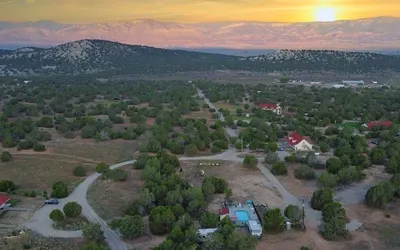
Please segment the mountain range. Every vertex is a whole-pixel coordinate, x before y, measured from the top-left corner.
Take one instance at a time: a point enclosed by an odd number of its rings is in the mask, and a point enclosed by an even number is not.
[[[375,18],[329,22],[287,23],[255,22],[229,22],[193,23],[161,22],[149,19],[142,19],[133,21],[84,24],[63,24],[47,21],[17,23],[7,22],[0,22],[0,47],[32,46],[47,47],[84,39],[93,39],[110,40],[127,44],[144,45],[165,48],[221,48],[272,49],[323,49],[346,50],[392,50],[400,49],[400,18],[388,17]]]
[[[217,54],[165,49],[135,45],[129,45],[115,42],[100,40],[80,40],[48,48],[27,47],[9,51],[0,49],[0,75],[17,76],[33,76],[37,75],[44,76],[71,76],[93,74],[109,76],[126,74],[141,75],[162,75],[174,73],[194,71],[239,70],[262,72],[282,72],[295,71],[318,72],[322,71],[356,73],[375,72],[400,72],[400,56],[388,55],[366,52],[349,52],[326,50],[278,50],[265,55],[242,57]]]

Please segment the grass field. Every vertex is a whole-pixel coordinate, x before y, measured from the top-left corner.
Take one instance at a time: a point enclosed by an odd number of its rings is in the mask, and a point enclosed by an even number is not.
[[[73,169],[77,166],[81,165],[86,167],[90,173],[94,168],[94,164],[80,160],[76,160],[69,158],[57,156],[52,156],[50,155],[41,157],[33,155],[15,155],[11,162],[0,163],[0,173],[1,179],[13,181],[20,189],[45,190],[51,188],[52,184],[57,181],[62,181],[70,185],[74,182],[79,180],[82,178],[73,176]]]
[[[132,165],[120,168],[128,172],[128,177],[126,181],[119,182],[108,180],[102,180],[100,179],[94,184],[90,187],[87,196],[89,203],[99,215],[102,218],[107,221],[123,216],[123,211],[126,206],[138,196],[140,192],[144,182],[140,179],[140,170],[133,169]]]

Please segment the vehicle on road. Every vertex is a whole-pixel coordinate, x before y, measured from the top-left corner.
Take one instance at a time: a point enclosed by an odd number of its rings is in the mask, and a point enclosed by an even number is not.
[[[53,198],[51,199],[45,200],[45,202],[43,202],[47,205],[48,204],[55,204],[55,205],[59,204],[59,203],[58,199]]]
[[[279,147],[278,150],[279,151],[284,151],[284,148],[283,147]]]

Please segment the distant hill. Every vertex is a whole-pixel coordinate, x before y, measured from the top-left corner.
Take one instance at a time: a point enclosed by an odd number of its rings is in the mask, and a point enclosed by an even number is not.
[[[162,22],[149,19],[144,19],[122,22],[108,22],[84,24],[61,24],[50,21],[16,23],[10,22],[0,22],[0,45],[16,46],[16,45],[45,47],[58,45],[78,40],[93,39],[111,40],[129,44],[144,45],[165,48],[201,48],[262,49],[316,49],[353,50],[387,50],[400,49],[400,18],[388,17],[378,17],[355,20],[342,20],[334,22],[320,22],[286,23],[240,21],[197,23]]]
[[[128,45],[114,42],[99,40],[81,40],[49,48],[40,48],[28,47],[10,51],[0,51],[0,75],[67,75],[104,74],[109,75],[128,74],[145,75],[164,74],[193,71],[228,70],[241,70],[266,72],[281,71],[325,71],[352,72],[399,71],[400,57],[380,54],[333,51],[289,50],[280,50],[266,55],[245,57],[175,50],[162,49],[144,46]]]

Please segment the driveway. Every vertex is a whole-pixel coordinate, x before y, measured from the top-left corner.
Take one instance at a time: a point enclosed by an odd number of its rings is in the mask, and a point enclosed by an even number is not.
[[[99,223],[104,233],[105,239],[112,250],[126,250],[128,249],[125,243],[121,240],[119,235],[114,230],[110,229],[105,221],[101,219],[88,203],[86,195],[89,187],[101,174],[95,173],[86,178],[67,198],[61,199],[59,205],[46,205],[37,210],[35,213],[27,223],[25,223],[24,227],[30,229],[48,237],[78,238],[82,236],[82,230],[74,231],[64,231],[53,229],[52,222],[49,217],[52,210],[57,208],[61,210],[66,203],[72,201],[78,202],[82,207],[82,213],[90,222]],[[131,160],[110,166],[110,169],[115,169],[127,165],[133,164],[136,160]]]

